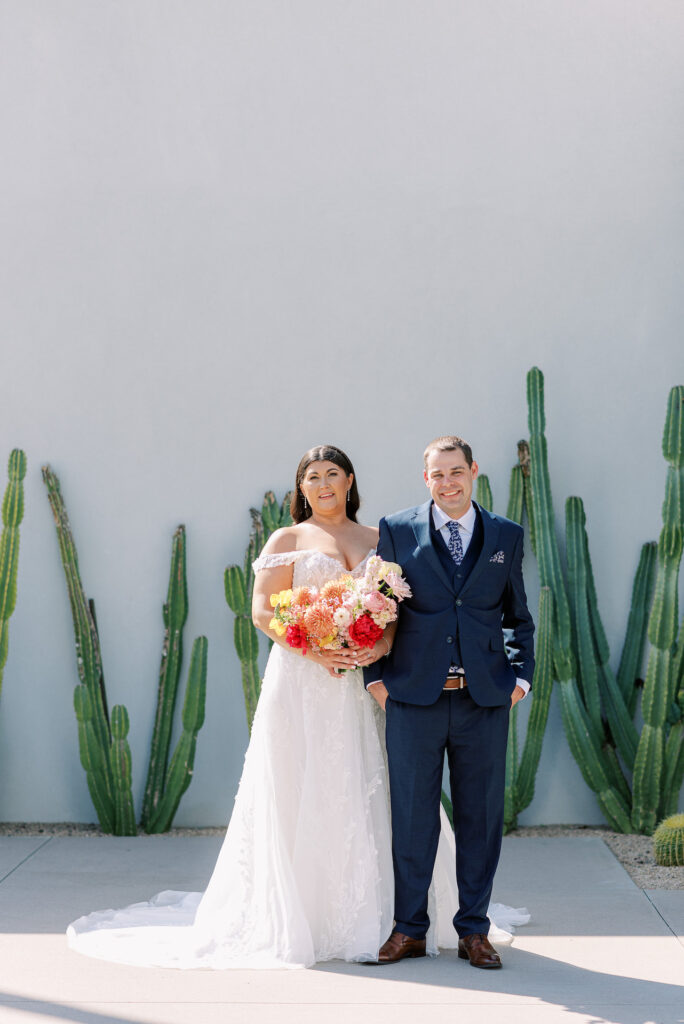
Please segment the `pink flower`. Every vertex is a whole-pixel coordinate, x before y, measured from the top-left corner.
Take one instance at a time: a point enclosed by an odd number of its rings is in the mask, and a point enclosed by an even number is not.
[[[409,584],[400,576],[393,572],[388,572],[386,578],[386,582],[391,589],[395,597],[400,600],[410,597],[412,593]]]
[[[362,602],[365,609],[372,613],[378,614],[385,610],[386,606],[384,597],[379,592],[375,591],[368,594],[364,595]]]

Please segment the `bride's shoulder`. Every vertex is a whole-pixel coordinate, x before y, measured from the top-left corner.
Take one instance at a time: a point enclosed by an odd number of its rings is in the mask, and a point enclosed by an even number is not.
[[[363,533],[363,538],[366,543],[368,543],[369,547],[373,547],[377,546],[379,535],[379,530],[375,527],[370,527],[359,524],[359,528]]]
[[[295,525],[279,528],[270,535],[262,551],[265,554],[279,554],[296,551],[298,548],[298,540],[301,540],[299,527]]]

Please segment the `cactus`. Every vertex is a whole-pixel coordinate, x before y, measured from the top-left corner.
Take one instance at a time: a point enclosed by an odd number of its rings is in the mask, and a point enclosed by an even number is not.
[[[103,831],[121,835],[136,835],[132,784],[131,751],[128,743],[129,717],[124,705],[116,705],[109,720],[100,646],[93,602],[86,599],[79,573],[77,554],[58,479],[48,465],[42,471],[54,517],[73,618],[79,680],[73,697],[78,724],[79,750],[91,797]],[[169,747],[182,653],[182,629],[187,617],[187,596],[185,566],[185,528],[181,524],[173,535],[171,567],[167,601],[163,608],[165,631],[159,682],[157,710],[152,740],[143,814],[141,825],[149,832],[160,832],[169,828],[181,797],[191,781],[197,734],[204,720],[207,646],[206,637],[197,638],[193,647],[183,713],[184,730],[167,771]]]
[[[146,830],[155,815],[164,790],[168,762],[172,728],[182,661],[182,634],[188,611],[186,572],[185,527],[181,524],[173,534],[170,573],[167,598],[162,610],[164,632],[159,679],[156,714],[151,743],[149,763],[141,816],[141,827]]]
[[[653,834],[653,845],[656,862],[662,866],[684,866],[684,814],[680,813],[671,816],[663,820]]]
[[[206,637],[197,637],[194,642],[192,650],[182,717],[183,731],[178,741],[172,757],[166,777],[165,787],[154,816],[148,824],[147,831],[151,833],[166,832],[170,827],[182,796],[189,786],[192,779],[197,738],[198,733],[204,721],[205,711],[208,642]]]
[[[483,473],[476,478],[476,499],[479,504],[488,511],[493,511],[493,500],[491,488],[488,476]]]
[[[623,649],[617,675],[617,681],[631,717],[633,717],[636,709],[639,686],[643,685],[643,680],[638,678],[643,659],[648,621],[648,610],[651,603],[656,566],[657,546],[655,542],[646,542],[642,547],[640,558],[634,581]]]
[[[127,738],[129,730],[129,718],[127,710],[123,705],[117,705],[112,708],[111,723],[112,739],[110,749],[110,760],[114,784],[115,833],[120,836],[137,835],[132,790],[132,758]]]
[[[518,703],[512,708],[509,722],[504,805],[504,831],[508,832],[517,825],[517,816],[532,802],[536,778],[548,716],[553,680],[552,628],[553,624],[553,597],[548,587],[541,587],[537,631],[537,654],[535,672],[532,682],[532,701],[522,753],[518,758]],[[529,486],[529,447],[527,441],[521,440],[518,444],[518,463],[513,466],[511,473],[507,517],[522,525],[524,508],[527,508],[528,522],[532,522],[531,493]]]
[[[684,386],[672,388],[669,397],[663,442],[663,454],[669,464],[662,515],[663,523],[658,545],[655,591],[648,624],[648,637],[651,645],[641,706],[644,723],[636,757],[633,786],[634,794],[632,824],[637,831],[651,833],[669,798],[664,785],[668,780],[664,754],[668,740],[668,714],[677,698],[677,655],[675,646],[678,623],[678,579],[683,547],[684,521]],[[675,734],[675,743],[669,746],[668,758],[678,764],[683,736],[679,729]],[[680,720],[683,710],[678,703],[675,713]]]
[[[16,604],[19,545],[19,527],[23,517],[24,505],[23,482],[26,473],[27,463],[25,453],[19,449],[14,449],[9,456],[8,469],[9,478],[2,505],[3,532],[0,541],[0,691],[1,693],[4,668],[8,656],[9,634],[9,621]]]
[[[581,498],[571,497],[566,502],[566,532],[569,587],[572,594],[574,637],[578,666],[578,684],[598,742],[603,743],[602,699],[613,740],[627,768],[633,770],[638,740],[638,735],[617,681],[609,665],[609,650],[599,613],[585,527],[586,518]]]
[[[258,664],[259,643],[258,635],[251,618],[251,608],[254,579],[252,564],[259,555],[269,536],[277,529],[291,524],[290,507],[291,493],[286,494],[282,504],[278,505],[272,490],[265,493],[262,510],[250,509],[252,527],[243,566],[231,565],[226,568],[224,575],[225,599],[235,615],[234,630],[234,643],[241,665],[242,681],[248,726],[250,733],[261,687],[261,680]]]
[[[557,609],[555,616],[554,674],[559,684],[563,722],[570,748],[587,784],[593,789],[610,825],[620,831],[652,831],[657,819],[675,809],[684,774],[684,712],[682,630],[677,640],[677,576],[681,559],[684,498],[684,448],[682,403],[684,388],[674,388],[670,394],[663,449],[670,464],[663,515],[663,528],[658,548],[658,569],[650,617],[646,613],[651,600],[656,557],[654,544],[646,543],[642,549],[634,582],[627,632],[617,675],[611,670],[609,649],[600,616],[586,530],[586,519],[581,499],[572,496],[566,503],[567,590],[561,570],[554,528],[544,429],[543,376],[536,367],[528,375],[530,442],[530,503],[526,502],[536,544],[542,585],[550,586]],[[647,626],[651,648],[642,703],[644,723],[640,735],[633,723]],[[631,787],[624,770],[632,773]]]
[[[115,831],[116,825],[113,800],[114,786],[108,754],[111,742],[111,731],[103,697],[102,664],[98,632],[92,611],[84,592],[79,570],[77,553],[58,479],[47,464],[41,469],[55,521],[61,557],[65,574],[73,621],[78,676],[87,694],[87,700],[81,691],[75,699],[76,713],[84,715],[83,722],[79,716],[79,735],[82,763],[87,773],[88,783],[100,824],[104,831]],[[93,786],[88,765],[97,763],[97,799],[93,794]],[[94,760],[93,749],[95,743],[99,748],[100,753]]]
[[[97,737],[93,722],[94,711],[89,689],[82,683],[76,686],[74,693],[74,706],[78,724],[78,732],[80,759],[85,772],[89,791],[101,826],[104,832],[115,833],[116,819],[113,795],[109,775],[109,762],[102,745]]]
[[[562,571],[556,535],[548,465],[547,443],[544,432],[545,422],[542,372],[536,367],[528,372],[527,386],[530,438],[530,490],[533,526],[541,585],[552,589],[554,611],[554,676],[559,685],[562,719],[571,750],[586,782],[594,791],[602,809],[612,827],[620,831],[629,831],[629,812],[628,789],[618,759],[592,709],[587,709],[577,682],[571,611]]]

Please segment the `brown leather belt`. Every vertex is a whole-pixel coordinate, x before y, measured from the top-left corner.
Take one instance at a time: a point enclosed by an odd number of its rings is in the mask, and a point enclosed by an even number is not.
[[[449,690],[455,689],[460,690],[468,686],[465,676],[460,676],[456,677],[448,677],[443,688]]]

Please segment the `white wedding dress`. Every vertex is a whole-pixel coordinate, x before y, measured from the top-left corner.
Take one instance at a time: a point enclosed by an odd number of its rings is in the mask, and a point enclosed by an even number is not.
[[[70,948],[89,956],[134,965],[185,968],[297,968],[336,958],[351,961],[374,960],[393,925],[393,880],[390,819],[384,739],[384,714],[364,688],[360,669],[335,678],[312,661],[275,644],[269,658],[232,817],[212,875],[205,893],[161,892],[150,901],[120,909],[95,912],[75,920],[66,931]],[[429,953],[458,945],[452,919],[458,904],[453,833],[442,810],[443,824],[430,898]],[[254,570],[295,562],[293,584],[320,586],[346,571],[340,562],[314,549],[259,557]],[[526,911],[492,905],[490,937],[499,942],[511,941],[510,927],[527,922]],[[369,553],[353,574],[362,575]]]

